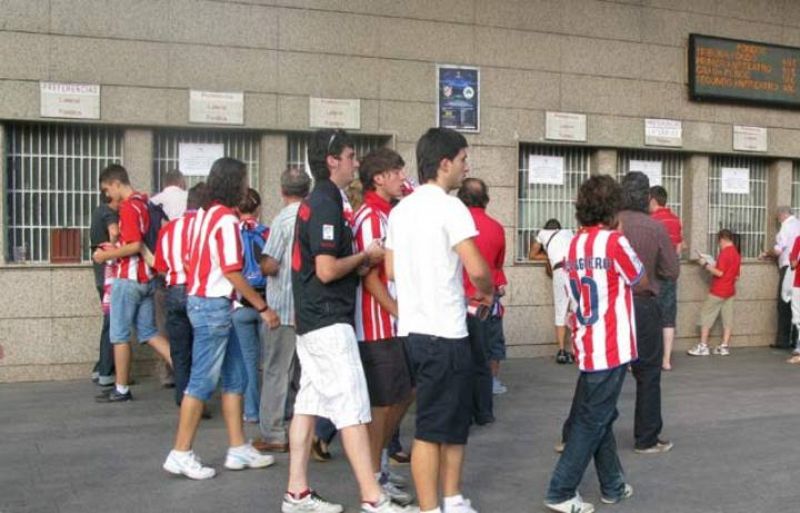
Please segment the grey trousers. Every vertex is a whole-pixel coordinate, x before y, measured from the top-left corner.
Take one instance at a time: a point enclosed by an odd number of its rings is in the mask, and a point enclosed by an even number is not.
[[[270,329],[263,324],[265,334],[262,338],[263,373],[259,420],[261,434],[264,440],[271,443],[288,443],[288,428],[286,418],[287,402],[291,384],[295,371],[296,332],[293,326],[282,325],[274,329]]]

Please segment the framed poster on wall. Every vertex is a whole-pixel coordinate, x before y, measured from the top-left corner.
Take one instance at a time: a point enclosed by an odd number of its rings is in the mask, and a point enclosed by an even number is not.
[[[479,133],[480,129],[479,125],[480,115],[480,75],[479,68],[463,66],[443,65],[437,65],[437,126],[454,129],[463,132]]]

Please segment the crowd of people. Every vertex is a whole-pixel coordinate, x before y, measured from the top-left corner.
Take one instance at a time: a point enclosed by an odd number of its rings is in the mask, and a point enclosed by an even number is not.
[[[214,162],[206,181],[186,190],[179,171],[168,173],[166,189],[152,199],[134,189],[124,167],[113,164],[101,172],[99,184],[105,201],[93,214],[91,233],[96,284],[104,315],[95,381],[107,389],[96,398],[103,403],[130,402],[131,337],[151,347],[173,373],[179,420],[173,445],[162,466],[168,472],[194,479],[210,479],[217,473],[194,453],[194,441],[209,400],[219,387],[229,446],[223,466],[231,470],[272,466],[275,452],[289,452],[289,474],[282,512],[343,512],[344,507],[324,499],[312,486],[308,474],[308,459],[329,460],[328,446],[337,432],[359,488],[362,512],[477,513],[460,488],[469,428],[494,423],[493,396],[506,392],[498,374],[505,355],[503,316],[505,238],[503,227],[485,211],[490,200],[486,183],[468,174],[468,142],[459,132],[433,127],[420,138],[416,148],[418,187],[406,174],[405,160],[392,149],[380,148],[358,159],[352,137],[342,130],[319,130],[311,136],[307,157],[309,169],[287,168],[279,178],[283,207],[267,227],[260,223],[261,196],[247,185],[247,165],[228,156]],[[544,260],[552,280],[558,364],[575,363],[580,371],[571,407],[556,449],[559,453],[544,505],[558,512],[589,513],[595,509],[576,493],[586,467],[594,458],[604,503],[616,503],[634,494],[620,464],[613,432],[617,401],[628,369],[637,383],[633,441],[637,454],[669,452],[674,445],[662,436],[661,372],[670,370],[677,308],[677,283],[682,242],[680,219],[667,206],[667,193],[641,173],[630,172],[619,182],[608,176],[592,176],[581,185],[576,201],[577,232],[563,228],[559,219],[547,220],[531,249],[530,258]],[[700,255],[697,262],[713,276],[700,316],[701,340],[688,354],[707,356],[710,329],[721,313],[724,337],[714,354],[729,355],[735,288],[741,262],[734,233],[724,228],[718,233],[719,256]],[[409,454],[416,500],[404,478],[388,470],[388,458],[409,461],[398,441],[399,423],[416,400],[414,443]],[[800,223],[788,213],[774,249],[785,275],[800,259]],[[800,327],[800,275],[789,288],[794,327]],[[245,436],[244,422],[258,423],[262,438],[249,443]],[[349,189],[357,174],[360,192]],[[164,316],[164,329],[158,330],[157,316]]]

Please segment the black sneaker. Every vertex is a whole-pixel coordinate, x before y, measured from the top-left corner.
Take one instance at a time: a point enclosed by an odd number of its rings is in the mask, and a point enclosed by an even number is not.
[[[568,361],[566,362],[570,364],[575,363],[575,358],[572,352],[566,352],[567,358]]]
[[[130,391],[123,394],[117,391],[116,386],[100,394],[95,397],[96,402],[101,403],[123,402],[132,400],[132,395]]]
[[[556,356],[556,362],[559,364],[565,364],[569,363],[569,359],[568,354],[567,352],[563,350],[559,350]]]

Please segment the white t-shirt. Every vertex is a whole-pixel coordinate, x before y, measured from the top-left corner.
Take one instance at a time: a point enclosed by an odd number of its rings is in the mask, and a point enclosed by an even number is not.
[[[187,206],[188,191],[182,189],[176,186],[166,186],[163,191],[153,196],[151,199],[152,203],[161,205],[164,212],[171,221],[183,216]]]
[[[472,216],[462,202],[434,184],[426,184],[404,199],[393,209],[389,217],[385,247],[393,251],[394,261],[394,275],[398,301],[398,331],[400,336],[416,333],[454,339],[464,338],[468,335],[466,325],[466,305],[462,277],[462,264],[454,248],[458,243],[478,235]]]
[[[800,234],[800,221],[795,216],[791,215],[784,220],[781,224],[781,228],[776,236],[775,250],[781,252],[778,259],[778,263],[779,267],[785,267],[789,265],[789,255],[792,249],[795,240]]]
[[[536,239],[541,245],[543,250],[546,250],[551,267],[555,268],[556,264],[564,261],[567,257],[571,241],[573,237],[572,231],[568,229],[553,230],[547,229],[543,229],[538,232]]]

